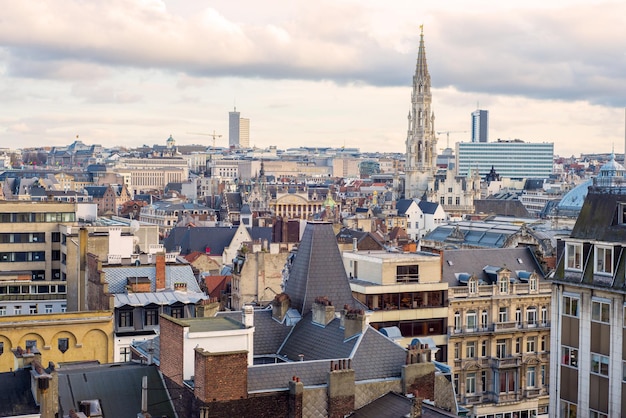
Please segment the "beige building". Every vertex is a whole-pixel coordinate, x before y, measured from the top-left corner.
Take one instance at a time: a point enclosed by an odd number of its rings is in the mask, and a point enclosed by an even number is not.
[[[250,148],[250,118],[240,118],[239,133],[239,148]]]
[[[432,348],[436,353],[433,357],[445,362],[447,346],[447,329],[448,311],[447,306],[448,284],[441,281],[440,256],[428,253],[395,253],[383,251],[347,251],[342,254],[345,269],[350,279],[350,286],[355,297],[368,308],[367,314],[370,325],[391,337],[403,347],[410,345],[416,337],[430,337],[439,350]]]
[[[456,389],[458,403],[470,411],[469,416],[478,418],[497,417],[548,417],[549,392],[551,284],[544,279],[531,251],[526,248],[509,249],[455,250],[443,251],[442,262],[444,279],[449,285],[448,320],[448,359]]]
[[[161,158],[132,158],[120,159],[116,166],[115,171],[123,176],[126,185],[133,195],[143,193],[152,190],[164,190],[165,186],[170,183],[179,183],[187,180],[189,176],[189,169],[187,160],[182,158],[166,157]]]
[[[56,364],[83,361],[97,361],[101,363],[111,363],[113,359],[113,311],[90,311],[89,312],[57,313],[0,317],[0,372],[7,372],[11,370],[17,370],[22,362],[29,357],[39,356],[42,363],[47,365],[50,360]]]

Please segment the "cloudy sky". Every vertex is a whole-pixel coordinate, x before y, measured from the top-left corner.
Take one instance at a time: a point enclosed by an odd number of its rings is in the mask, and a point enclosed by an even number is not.
[[[626,5],[625,1],[563,0],[471,0],[315,0],[106,0],[47,0],[38,1],[3,1],[0,17],[0,148],[70,144],[77,136],[86,143],[129,146],[163,144],[171,133],[178,144],[211,144],[212,138],[196,133],[221,133],[215,144],[228,145],[228,113],[234,107],[251,120],[251,144],[258,147],[329,146],[359,147],[364,151],[404,151],[412,81],[419,38],[419,26],[423,23],[429,69],[432,77],[436,131],[450,131],[450,143],[469,140],[470,113],[478,107],[490,111],[490,140],[518,138],[530,142],[554,142],[557,155],[568,155],[592,152],[624,152],[626,92]],[[447,135],[441,134],[440,147],[445,148]]]

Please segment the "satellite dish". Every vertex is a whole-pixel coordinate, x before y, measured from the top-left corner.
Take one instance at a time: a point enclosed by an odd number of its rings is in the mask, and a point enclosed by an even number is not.
[[[130,227],[133,233],[139,230],[140,226],[139,222],[136,220],[132,220],[130,223]]]

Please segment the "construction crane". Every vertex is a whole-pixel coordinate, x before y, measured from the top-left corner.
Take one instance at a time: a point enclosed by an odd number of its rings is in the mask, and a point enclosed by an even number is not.
[[[437,132],[437,135],[446,134],[447,139],[446,148],[449,148],[449,135],[452,133],[466,133],[469,131],[440,131],[442,132]]]
[[[216,146],[216,138],[220,138],[224,135],[218,134],[217,135],[214,129],[213,133],[204,133],[192,132],[188,132],[188,134],[198,135],[209,136],[213,138],[213,144],[212,149],[215,150]]]

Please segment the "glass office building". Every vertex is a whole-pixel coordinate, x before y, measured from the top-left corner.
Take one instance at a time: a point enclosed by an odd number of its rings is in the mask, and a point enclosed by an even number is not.
[[[502,177],[519,179],[534,178],[548,178],[553,172],[554,143],[528,143],[517,140],[509,141],[487,142],[460,142],[456,144],[456,162],[459,175],[466,175],[472,170],[478,169],[482,178],[494,167],[496,172]]]

